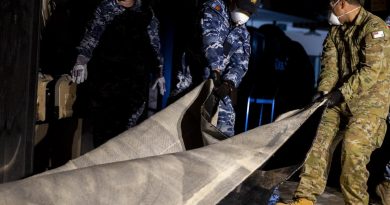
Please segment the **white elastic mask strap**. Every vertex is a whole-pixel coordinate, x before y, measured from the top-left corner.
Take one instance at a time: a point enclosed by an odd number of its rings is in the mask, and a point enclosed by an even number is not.
[[[360,8],[360,7],[361,6],[357,7],[354,9],[352,9],[352,10],[345,13],[337,17],[338,18],[339,18],[350,13],[351,13]]]

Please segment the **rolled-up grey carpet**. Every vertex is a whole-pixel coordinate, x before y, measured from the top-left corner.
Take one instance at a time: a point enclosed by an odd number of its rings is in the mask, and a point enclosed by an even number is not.
[[[322,103],[317,103],[310,107],[284,119],[246,132],[225,140],[219,141],[221,137],[218,133],[217,140],[211,140],[213,144],[202,146],[204,142],[211,142],[202,138],[201,126],[206,138],[212,139],[215,131],[209,121],[208,114],[213,115],[204,105],[211,102],[213,108],[212,81],[207,81],[168,107],[145,121],[141,124],[125,132],[98,148],[78,158],[59,168],[25,179],[0,185],[0,204],[54,204],[58,205],[83,204],[111,204],[115,205],[142,204],[170,205],[181,204],[216,204],[252,173],[269,159]]]

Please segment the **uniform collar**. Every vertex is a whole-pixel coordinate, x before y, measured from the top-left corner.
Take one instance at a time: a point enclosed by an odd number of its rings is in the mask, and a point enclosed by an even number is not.
[[[352,23],[355,25],[361,25],[368,14],[368,12],[362,7],[361,7],[359,12],[354,22]]]

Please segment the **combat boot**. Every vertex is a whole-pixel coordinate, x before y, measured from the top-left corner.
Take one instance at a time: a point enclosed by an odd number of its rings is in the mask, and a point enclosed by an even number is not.
[[[300,198],[296,199],[292,202],[288,203],[284,203],[280,202],[276,203],[276,205],[314,205],[314,202],[309,200],[305,198]]]
[[[383,205],[390,205],[390,181],[383,181],[383,182],[378,185],[377,184],[376,191],[377,195],[380,197]]]

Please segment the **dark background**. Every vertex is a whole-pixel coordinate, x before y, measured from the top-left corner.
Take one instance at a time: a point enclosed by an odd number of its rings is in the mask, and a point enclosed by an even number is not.
[[[92,12],[101,0],[87,0],[83,1],[69,0],[52,0],[56,7],[53,13],[42,32],[42,36],[40,52],[40,67],[43,72],[55,75],[59,75],[63,73],[68,73],[74,64],[77,54],[75,48],[81,40],[84,29],[92,15]],[[175,82],[174,76],[181,64],[180,60],[182,53],[193,40],[192,36],[194,32],[200,1],[196,0],[157,0],[152,2],[154,9],[161,24],[161,35],[163,52],[165,60],[165,73],[167,84],[167,91],[171,89]],[[297,0],[293,1],[281,0],[265,0],[261,3],[263,8],[271,10],[314,20],[312,24],[302,26],[326,28],[329,0]],[[303,158],[315,133],[315,129],[321,114],[317,114],[303,127],[299,131],[291,141],[272,158],[265,168],[270,169],[275,168],[293,163],[299,163]],[[330,177],[330,185],[338,187],[339,162],[337,152],[335,153],[335,168]],[[381,167],[374,171],[375,180],[378,181],[381,177],[382,164],[384,160],[380,160],[371,167]],[[237,133],[243,132],[243,120],[239,112],[236,127]],[[373,12],[383,18],[390,12],[386,11]],[[164,106],[168,105],[167,96],[161,102]],[[371,6],[371,1],[366,1],[366,7],[369,11]],[[383,159],[380,154],[376,159]]]

